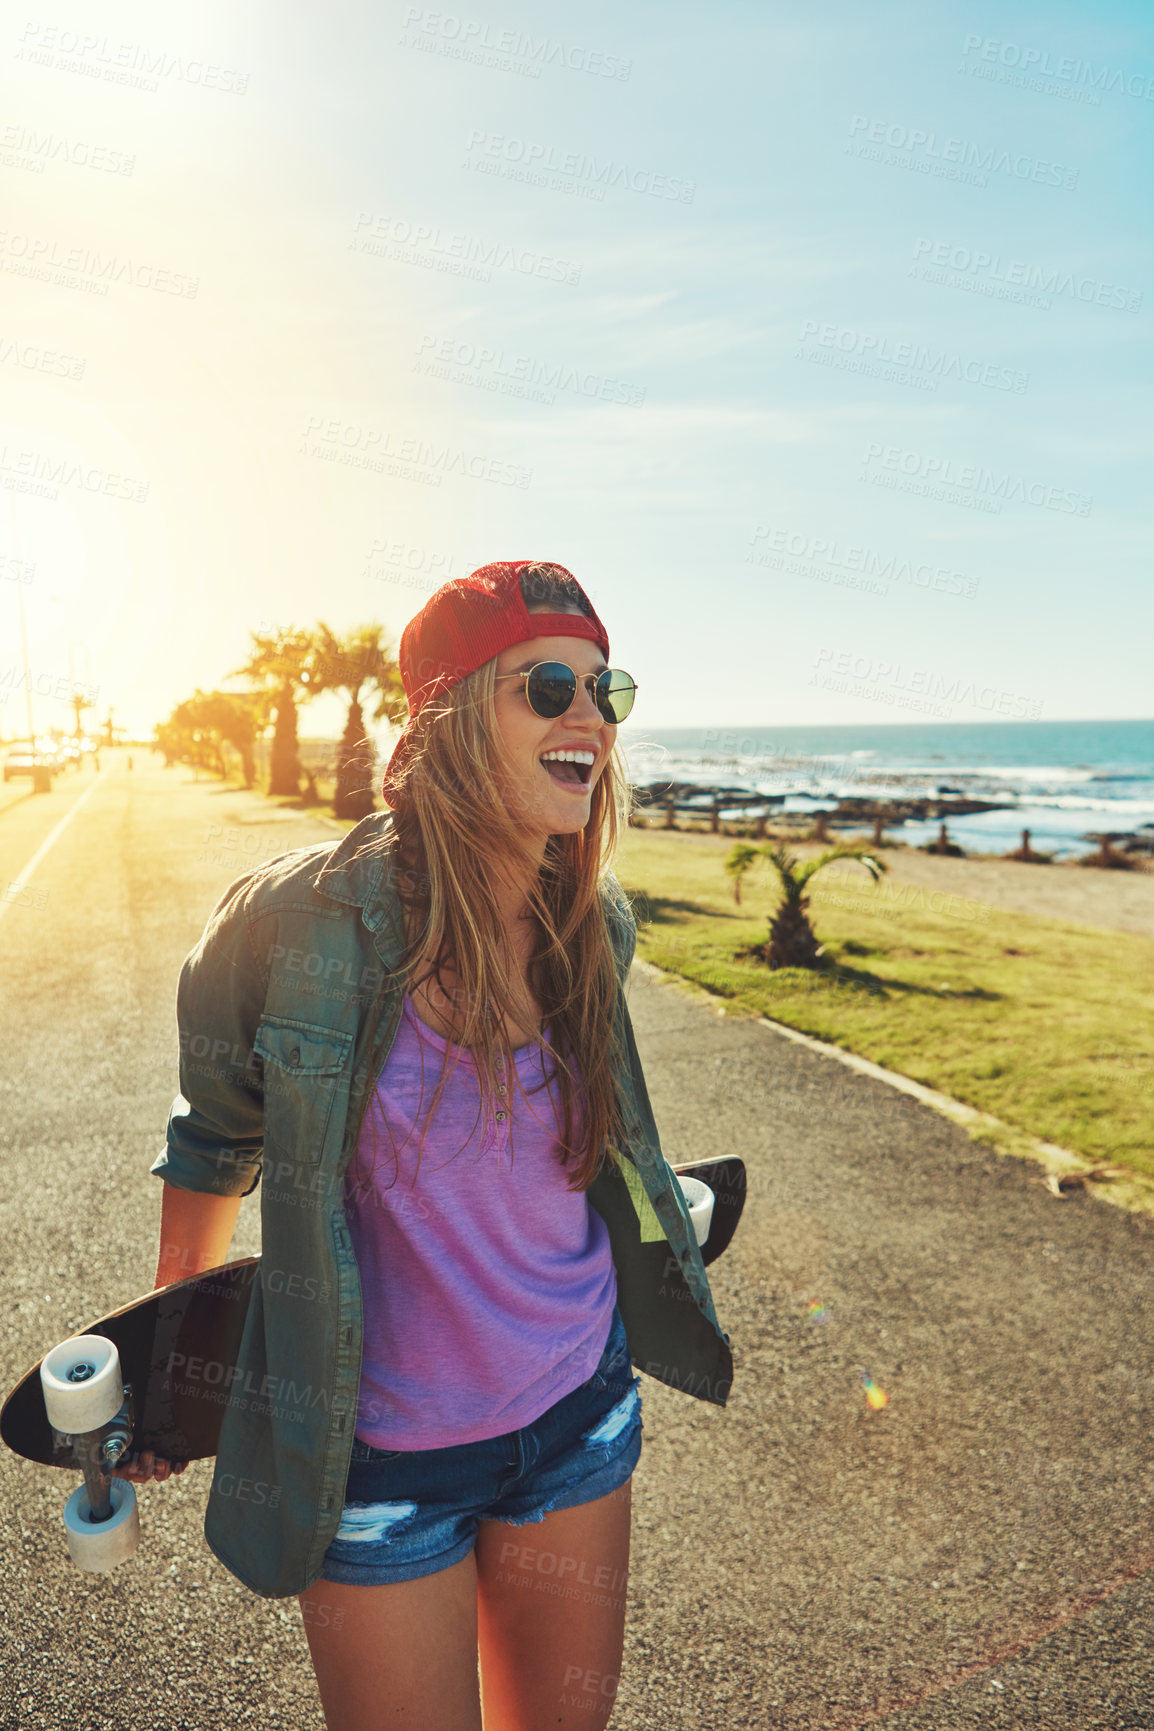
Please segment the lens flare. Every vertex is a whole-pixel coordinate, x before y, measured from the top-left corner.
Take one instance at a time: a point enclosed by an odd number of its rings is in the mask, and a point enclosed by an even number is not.
[[[889,1396],[867,1373],[863,1372],[861,1374],[867,1402],[872,1410],[880,1411],[888,1404]]]

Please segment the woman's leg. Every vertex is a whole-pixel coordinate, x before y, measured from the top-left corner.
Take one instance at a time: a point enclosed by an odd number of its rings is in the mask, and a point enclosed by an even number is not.
[[[376,1586],[348,1585],[319,1580],[298,1597],[329,1731],[381,1731],[381,1727],[408,1727],[415,1731],[481,1731],[477,1636],[477,1568],[472,1551],[451,1567],[412,1581]]]
[[[546,1514],[543,1521],[516,1525],[493,1520],[480,1521],[476,1548],[479,1650],[485,1731],[600,1731],[609,1721],[618,1685],[623,1647],[630,1544],[631,1482],[591,1503]]]

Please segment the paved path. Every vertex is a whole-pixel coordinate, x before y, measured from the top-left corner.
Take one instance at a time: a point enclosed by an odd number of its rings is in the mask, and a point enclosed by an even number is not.
[[[720,1018],[672,986],[636,975],[630,999],[654,1105],[672,1160],[739,1152],[752,1174],[746,1221],[712,1278],[719,1313],[735,1344],[735,1392],[721,1411],[644,1378],[645,1444],[637,1474],[627,1647],[615,1731],[750,1727],[824,1731],[881,1723],[890,1731],[1129,1731],[1154,1725],[1154,1480],[1149,1441],[1154,1413],[1150,1308],[1154,1223],[1080,1198],[1055,1202],[1025,1164],[997,1159],[925,1107],[748,1021]],[[251,863],[332,833],[250,796],[192,780],[138,751],[131,777],[120,753],[0,924],[0,1083],[6,1183],[0,1210],[0,1364],[6,1385],[50,1343],[152,1279],[161,1186],[148,1176],[175,1083],[174,990],[178,965],[222,889]],[[224,1724],[318,1731],[322,1724],[296,1603],[257,1600],[211,1557],[200,1535],[209,1464],[141,1492],[144,1541],[139,1557],[108,1578],[78,1576],[64,1557],[59,1512],[69,1481],[2,1452],[0,1481],[8,1517],[0,1537],[0,1727],[216,1731]],[[0,814],[0,883],[11,883],[91,777]],[[245,1200],[234,1253],[258,1249],[257,1197]],[[867,1408],[863,1372],[890,1395],[882,1413]]]

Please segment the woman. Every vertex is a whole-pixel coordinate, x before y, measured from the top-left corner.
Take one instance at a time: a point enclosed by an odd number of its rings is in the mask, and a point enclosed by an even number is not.
[[[262,1180],[262,1264],[235,1370],[189,1361],[180,1372],[221,1383],[225,1410],[205,1533],[215,1554],[257,1593],[298,1596],[328,1724],[349,1731],[382,1724],[471,1728],[603,1727],[611,1714],[623,1646],[632,1474],[642,1447],[638,1367],[696,1396],[724,1406],[733,1370],[680,1190],[662,1156],[622,990],[636,940],[627,901],[607,868],[628,799],[614,739],[633,702],[633,680],[608,666],[609,640],[586,595],[563,567],[511,561],[444,584],[403,632],[399,660],[410,713],[384,782],[391,813],[367,818],[339,843],[282,855],[230,887],[180,978],[181,1086],[156,1172],[165,1179],[158,1286],[225,1261],[241,1197]],[[143,1456],[123,1476],[167,1478],[171,1464]]]

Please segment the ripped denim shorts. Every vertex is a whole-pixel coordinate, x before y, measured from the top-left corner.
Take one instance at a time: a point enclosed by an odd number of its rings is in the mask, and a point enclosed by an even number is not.
[[[642,1449],[640,1379],[633,1376],[623,1321],[615,1304],[609,1334],[599,1364],[590,1379],[520,1430],[465,1444],[418,1451],[377,1450],[354,1437],[341,1523],[323,1559],[321,1578],[340,1583],[377,1585],[419,1578],[452,1566],[474,1548],[479,1520],[488,1519],[519,1525],[541,1521],[548,1512],[593,1501],[624,1485],[634,1471]]]

